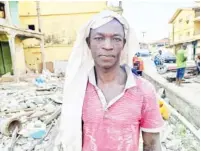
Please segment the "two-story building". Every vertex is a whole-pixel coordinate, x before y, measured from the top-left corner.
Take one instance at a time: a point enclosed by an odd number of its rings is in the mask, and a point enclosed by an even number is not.
[[[177,50],[179,50],[182,44],[185,43],[189,46],[187,47],[188,51],[188,60],[192,60],[194,59],[196,54],[199,53],[200,41],[200,17],[199,19],[200,13],[200,7],[196,6],[198,7],[184,8],[180,8],[176,10],[176,11],[170,20],[169,23],[171,26],[170,36],[169,37],[170,41],[170,45],[174,50],[175,54]]]
[[[116,7],[111,3],[104,1],[93,1],[83,2],[79,1],[71,2],[73,1],[59,2],[53,2],[55,1],[47,2],[39,2],[37,7],[37,3],[33,1],[19,1],[20,17],[20,24],[25,28],[30,29],[34,31],[38,28],[38,18],[37,9],[40,9],[40,15],[39,13],[40,18],[41,30],[45,35],[45,44],[44,48],[45,60],[51,67],[58,63],[58,62],[62,63],[67,61],[71,53],[72,47],[74,42],[76,38],[76,33],[83,24],[85,23],[94,15],[105,9],[111,9],[121,14],[122,13],[122,9]],[[24,42],[25,56],[26,61],[29,68],[34,69],[37,63],[39,71],[41,71],[41,53],[39,49],[39,45],[38,41],[33,39],[29,39]],[[118,5],[121,6],[121,2],[118,3]]]
[[[106,8],[106,1],[92,2],[53,2],[55,1],[49,2],[38,2],[38,7],[36,1],[20,1],[19,4],[20,19],[20,23],[23,28],[29,29],[33,31],[37,30],[39,25],[38,22],[38,15],[40,16],[41,31],[45,34],[44,40],[45,44],[44,49],[45,58],[45,62],[49,64],[47,65],[53,67],[55,61],[59,61],[62,62],[68,60],[74,42],[76,38],[76,33],[79,28],[90,18],[95,14]],[[27,65],[31,70],[37,68],[41,72],[42,55],[40,50],[39,41],[34,39],[29,39],[25,41],[24,40],[25,57]],[[37,13],[37,9],[40,9],[40,14]]]
[[[23,40],[34,37],[38,39],[42,39],[43,35],[41,33],[33,31],[28,30],[24,30],[24,29],[20,27],[19,21],[18,6],[18,2],[16,1],[0,1],[0,76],[4,74],[9,72],[12,74],[18,75],[22,74],[26,72],[26,66],[23,47]]]

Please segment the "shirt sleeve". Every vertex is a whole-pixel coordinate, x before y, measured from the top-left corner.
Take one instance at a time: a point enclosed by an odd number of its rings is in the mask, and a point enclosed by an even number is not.
[[[188,53],[185,49],[184,53],[184,57],[187,58],[188,57]]]
[[[140,127],[142,131],[146,132],[150,132],[154,133],[159,132],[161,131],[164,125],[164,122],[160,113],[159,106],[157,100],[156,93],[155,89],[151,83],[147,82],[146,83],[143,87],[143,102],[141,114]]]

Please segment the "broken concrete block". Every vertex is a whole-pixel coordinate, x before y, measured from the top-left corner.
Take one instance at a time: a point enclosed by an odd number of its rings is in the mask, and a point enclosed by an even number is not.
[[[181,140],[180,139],[177,139],[173,140],[169,142],[166,144],[166,148],[173,150],[175,150],[175,151],[179,149],[181,145]]]

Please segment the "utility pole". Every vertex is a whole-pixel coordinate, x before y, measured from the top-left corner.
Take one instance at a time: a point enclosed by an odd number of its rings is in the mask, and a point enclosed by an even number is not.
[[[142,33],[141,31],[143,38],[143,43],[145,43],[144,39],[146,32],[144,30]]]
[[[44,44],[44,36],[42,36],[40,40],[40,45],[42,56],[42,62],[43,70],[46,70],[45,59]],[[36,1],[36,8],[37,12],[38,26],[38,32],[42,33],[41,27],[41,23],[40,10],[40,1]]]

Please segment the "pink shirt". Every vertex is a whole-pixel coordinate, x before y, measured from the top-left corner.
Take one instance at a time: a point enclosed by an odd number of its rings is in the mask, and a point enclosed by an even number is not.
[[[156,96],[155,91],[152,85],[147,81],[143,79],[132,74],[130,68],[127,68],[127,80],[125,88],[123,92],[118,96],[112,100],[107,104],[104,96],[100,89],[96,86],[95,81],[94,70],[89,77],[89,81],[87,86],[85,98],[83,106],[83,116],[82,118],[84,123],[83,126],[83,147],[82,151],[138,151],[140,130],[147,132],[159,132],[164,124],[161,116],[159,111],[159,107],[156,100]]]

